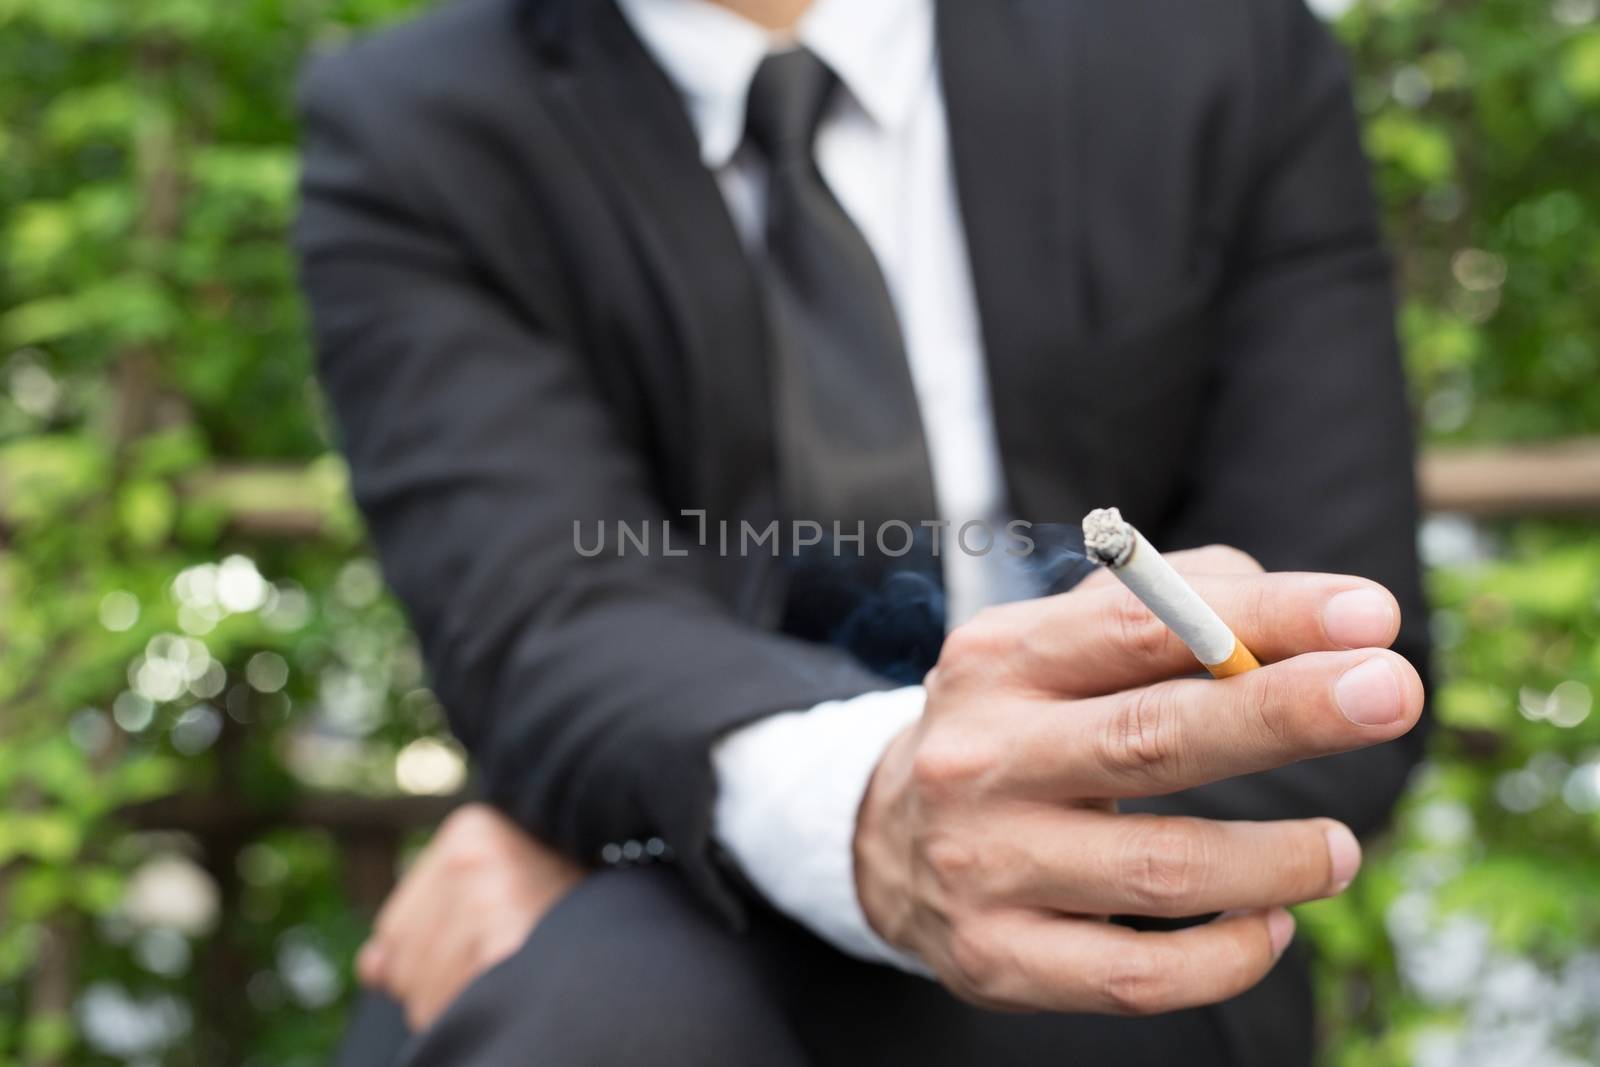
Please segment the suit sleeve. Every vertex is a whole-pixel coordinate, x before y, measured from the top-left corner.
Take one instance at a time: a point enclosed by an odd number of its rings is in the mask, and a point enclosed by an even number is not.
[[[1396,336],[1390,270],[1383,248],[1342,53],[1299,0],[1265,3],[1284,25],[1269,35],[1257,105],[1264,118],[1260,161],[1230,256],[1217,353],[1217,389],[1201,438],[1188,499],[1171,534],[1173,544],[1231,543],[1252,551],[1268,569],[1318,570],[1363,575],[1387,585],[1401,604],[1403,622],[1396,648],[1428,677],[1427,617],[1414,544],[1418,514],[1410,421]],[[1381,826],[1422,752],[1427,720],[1408,736],[1383,746],[1220,784],[1152,805],[1231,819],[1331,815],[1368,834]]]
[[[297,244],[312,314],[320,372],[351,468],[353,487],[387,576],[410,615],[450,723],[474,757],[490,798],[529,829],[581,859],[593,859],[609,841],[659,837],[669,846],[688,880],[735,922],[740,912],[707,842],[715,789],[709,752],[717,736],[759,717],[889,686],[837,651],[767,633],[738,619],[696,579],[705,560],[609,551],[587,558],[575,549],[575,522],[592,542],[596,522],[651,523],[658,537],[666,514],[653,488],[648,463],[597,390],[583,356],[497,292],[474,268],[469,252],[418,205],[424,198],[403,185],[404,162],[384,159],[381,123],[365,120],[360,87],[342,84],[337,60],[313,68],[302,89],[304,168]]]

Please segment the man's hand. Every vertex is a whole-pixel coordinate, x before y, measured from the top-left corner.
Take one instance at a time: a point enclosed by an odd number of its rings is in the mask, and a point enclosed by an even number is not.
[[[549,908],[584,876],[583,870],[555,851],[542,846],[497,811],[485,805],[467,805],[449,816],[381,910],[374,935],[356,959],[359,978],[366,986],[386,992],[402,1004],[412,1032],[425,1031],[471,981],[515,952]]]
[[[1136,599],[1107,578],[1060,596],[992,609],[952,633],[927,681],[926,714],[892,743],[875,773],[858,818],[855,847],[858,896],[872,926],[891,943],[918,954],[957,995],[999,1009],[1155,1013],[1224,1000],[1254,985],[1271,969],[1294,933],[1285,905],[1338,893],[1360,867],[1360,849],[1351,831],[1336,821],[1225,822],[1115,813],[1116,798],[1160,795],[1309,758],[1389,741],[1412,729],[1423,705],[1423,684],[1409,663],[1386,649],[1398,633],[1399,610],[1390,593],[1364,579],[1316,574],[1263,574],[1253,560],[1229,548],[1175,554],[1173,560],[1267,667],[1223,681],[1183,677],[1199,670],[1193,655]],[[1226,912],[1211,923],[1175,932],[1138,932],[1103,921],[1110,915],[1190,916]]]

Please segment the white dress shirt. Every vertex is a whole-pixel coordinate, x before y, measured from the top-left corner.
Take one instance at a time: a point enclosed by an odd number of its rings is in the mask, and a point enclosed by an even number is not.
[[[830,67],[842,83],[819,127],[814,150],[823,179],[873,249],[897,312],[926,438],[940,518],[955,525],[978,519],[1001,531],[1008,519],[976,305],[950,157],[944,99],[937,71],[933,0],[815,0],[791,36],[777,37],[711,0],[618,0],[637,35],[680,90],[700,141],[702,159],[719,184],[746,246],[759,250],[764,230],[765,168],[742,144],[747,91],[765,55],[803,44]],[[916,971],[921,965],[884,943],[868,926],[855,894],[852,847],[856,814],[872,773],[888,742],[923,711],[924,691],[916,685],[765,718],[722,739],[712,753],[718,786],[713,833],[770,902],[845,952]],[[948,625],[956,625],[985,605],[1035,593],[1002,551],[980,556],[942,550]]]

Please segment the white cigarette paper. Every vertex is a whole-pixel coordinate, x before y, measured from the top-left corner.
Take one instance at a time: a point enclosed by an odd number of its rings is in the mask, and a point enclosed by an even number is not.
[[[1083,521],[1085,551],[1090,560],[1104,565],[1192,650],[1198,659],[1214,676],[1224,677],[1259,667],[1258,661],[1199,594],[1161,555],[1138,530],[1122,518],[1117,508],[1093,510]]]

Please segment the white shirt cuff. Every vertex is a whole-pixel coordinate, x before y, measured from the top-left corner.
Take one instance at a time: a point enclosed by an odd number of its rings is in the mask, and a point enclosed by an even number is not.
[[[913,686],[820,704],[810,710],[775,714],[726,735],[713,748],[712,757],[718,788],[713,821],[713,836],[732,854],[749,880],[777,908],[847,954],[926,976],[932,974],[920,960],[889,945],[871,929],[857,898],[853,865],[853,840],[858,810],[878,761],[895,735],[921,716],[926,696],[921,686]]]

